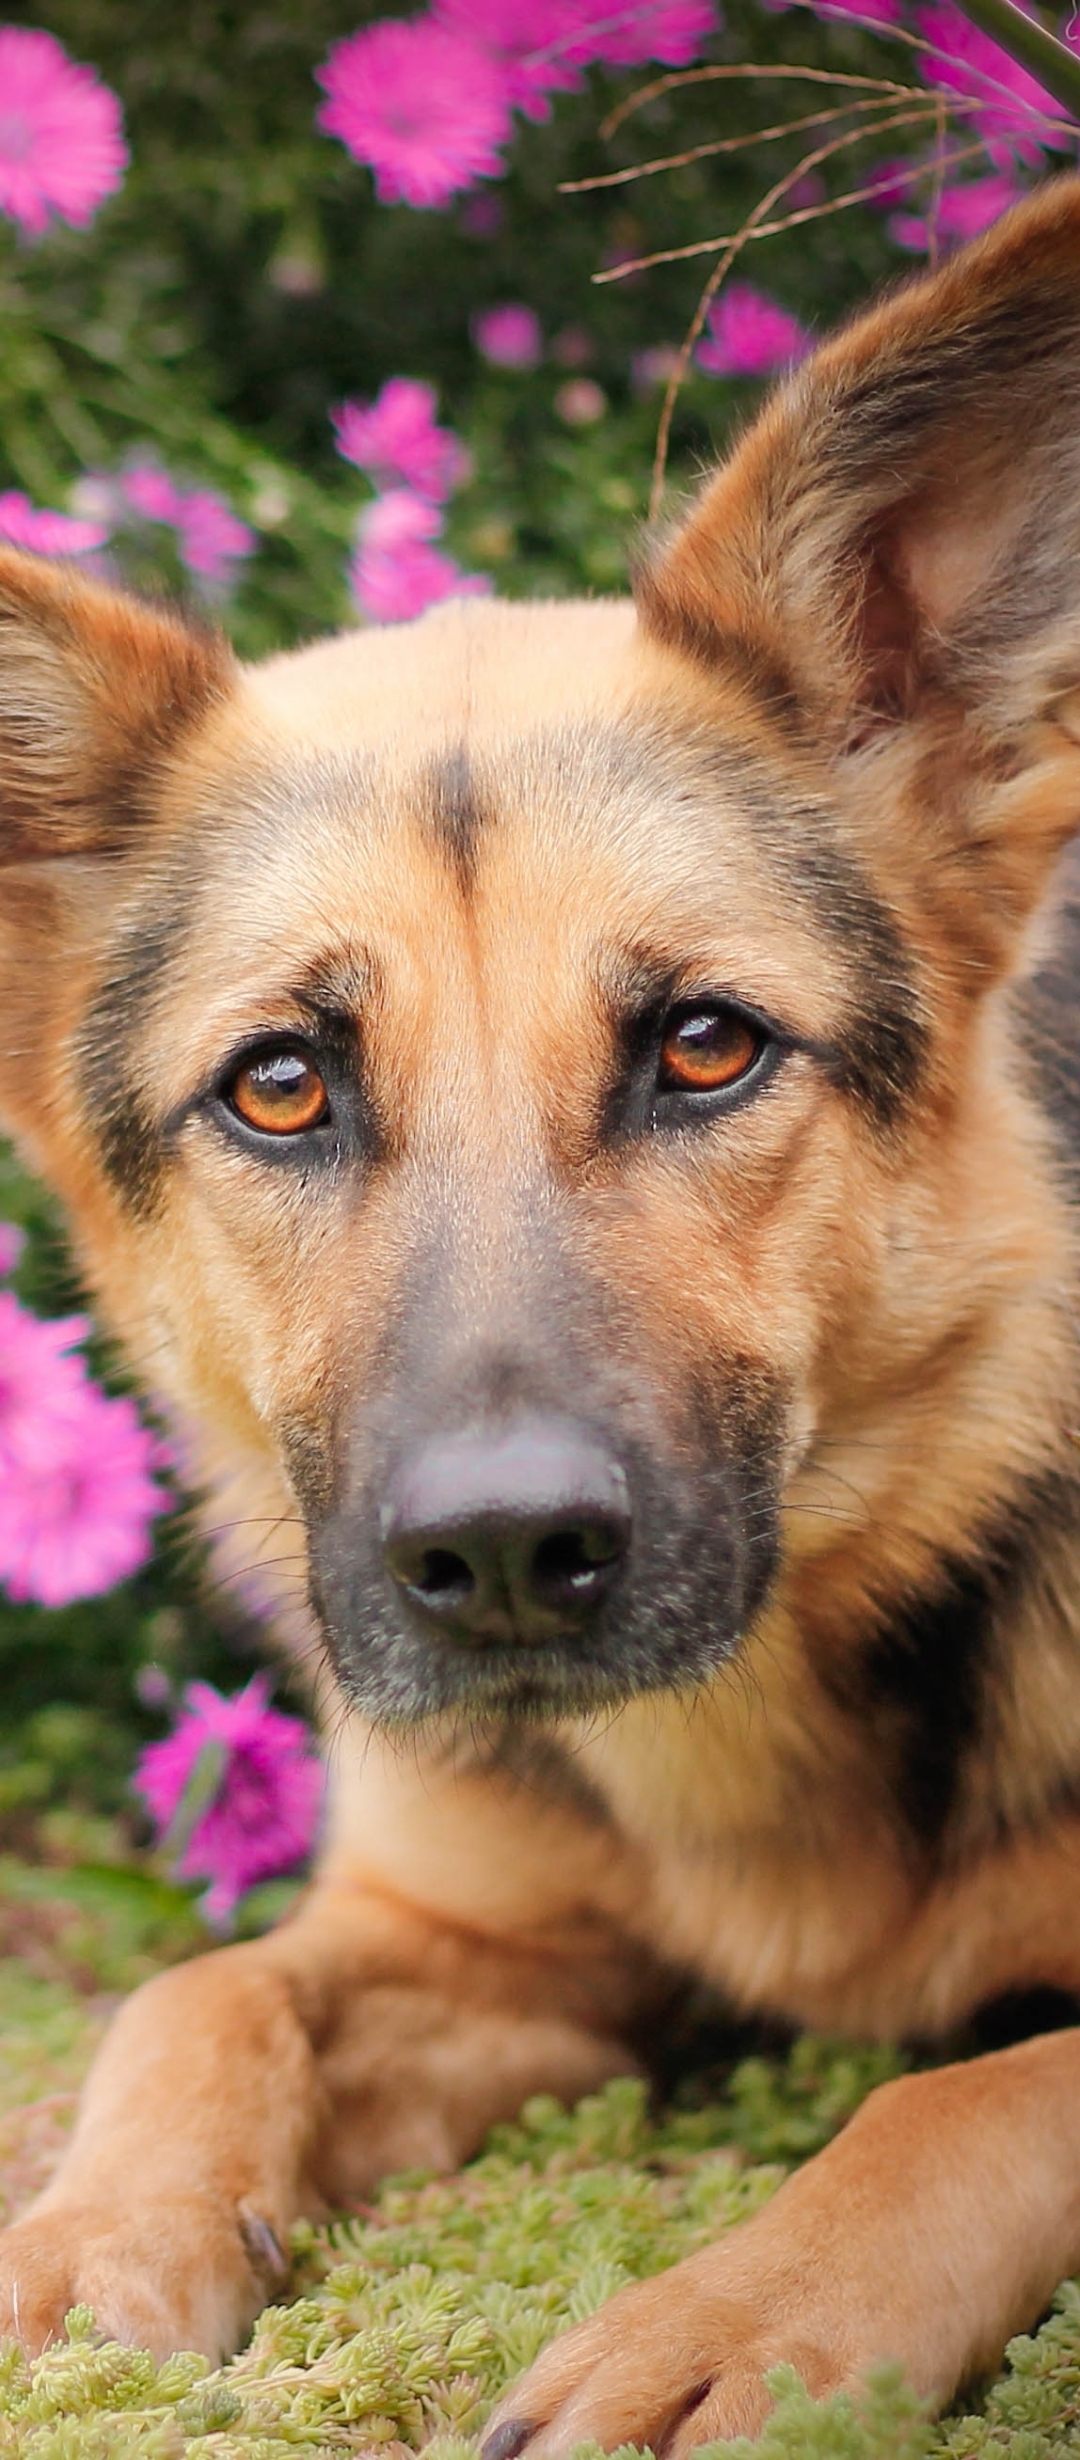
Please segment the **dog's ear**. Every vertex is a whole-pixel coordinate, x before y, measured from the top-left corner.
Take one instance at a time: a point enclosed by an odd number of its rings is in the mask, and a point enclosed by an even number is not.
[[[226,642],[166,609],[153,607],[96,583],[69,565],[49,564],[9,549],[0,549],[0,863],[123,851],[145,822],[160,762],[229,689],[233,661]]]
[[[1046,787],[1028,821],[1032,896],[1054,850],[1080,821],[1080,774],[1064,756],[1080,733],[1080,179],[1054,181],[934,275],[915,280],[829,341],[786,382],[638,582],[645,631],[709,666],[739,670],[793,727],[835,761],[902,741],[908,774],[917,754],[921,790],[973,831],[971,786],[1010,781],[1015,813],[1022,774],[1041,767]]]

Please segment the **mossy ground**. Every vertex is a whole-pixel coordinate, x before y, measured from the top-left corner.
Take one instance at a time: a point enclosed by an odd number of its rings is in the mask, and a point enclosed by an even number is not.
[[[432,2460],[475,2460],[476,2437],[496,2396],[557,2329],[589,2312],[624,2282],[659,2270],[759,2207],[793,2162],[822,2144],[890,2065],[886,2054],[803,2040],[785,2059],[744,2059],[712,2099],[650,2118],[637,2083],[616,2083],[569,2115],[547,2099],[531,2103],[516,2126],[497,2129],[480,2159],[449,2181],[413,2176],[390,2181],[370,2208],[324,2227],[296,2231],[290,2301],[265,2311],[244,2354],[218,2372],[187,2356],[158,2369],[147,2356],[98,2342],[89,2315],[73,2314],[67,2341],[30,2368],[14,2348],[0,2349],[0,2460],[269,2460],[357,2452],[398,2460],[422,2447]],[[116,1993],[191,1940],[183,1904],[99,1874],[45,1873],[9,1862],[0,1872],[0,2218],[4,2218],[44,2179],[62,2147],[78,2084]],[[794,2378],[776,2378],[777,2405],[761,2444],[713,2447],[746,2460],[931,2460],[1080,2458],[1080,2288],[1068,2285],[1039,2334],[1013,2343],[1003,2376],[961,2412],[932,2427],[896,2378],[883,2373],[862,2402],[810,2403]]]

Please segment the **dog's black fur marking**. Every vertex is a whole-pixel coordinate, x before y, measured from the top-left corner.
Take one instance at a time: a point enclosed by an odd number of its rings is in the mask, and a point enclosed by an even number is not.
[[[953,1820],[962,1851],[962,1811],[967,1767],[985,1739],[996,1684],[1007,1683],[1011,1631],[1028,1582],[1037,1575],[1044,1532],[1076,1517],[1079,1498],[1064,1476],[1049,1475],[1026,1482],[992,1524],[972,1533],[970,1554],[942,1554],[926,1587],[884,1607],[853,1673],[822,1668],[826,1687],[878,1739],[883,1775],[890,1787],[902,1829],[919,1855],[949,1858]]]
[[[817,831],[795,829],[789,855],[791,884],[812,906],[815,918],[840,942],[856,976],[849,1014],[833,1041],[838,1056],[837,1081],[883,1132],[897,1127],[920,1085],[928,1044],[903,934],[854,859],[823,836],[819,823]]]
[[[156,898],[153,911],[134,923],[119,942],[77,1035],[75,1056],[87,1117],[94,1124],[105,1173],[133,1215],[143,1220],[152,1217],[158,1201],[165,1156],[165,1139],[145,1100],[133,1061],[165,971],[184,943],[189,920],[188,897],[175,887]]]
[[[438,847],[447,855],[463,893],[469,893],[475,877],[479,841],[487,817],[478,797],[476,780],[467,748],[464,742],[431,763],[429,775],[429,807],[431,828]]]
[[[834,1079],[883,1133],[894,1130],[920,1089],[928,1046],[912,955],[897,919],[882,900],[851,848],[839,842],[835,822],[825,800],[791,804],[790,785],[780,785],[754,747],[727,741],[718,733],[700,734],[691,746],[692,769],[706,791],[723,795],[750,823],[755,853],[769,864],[787,904],[809,910],[813,923],[842,954],[850,985],[846,1013],[830,1036]],[[686,748],[677,737],[671,741],[671,757],[687,776]]]
[[[1060,1172],[1073,1203],[1080,1197],[1080,911],[1080,844],[1069,847],[1059,872],[1059,901],[1047,958],[1036,974],[1015,993],[1020,1044],[1037,1098],[1054,1131]]]

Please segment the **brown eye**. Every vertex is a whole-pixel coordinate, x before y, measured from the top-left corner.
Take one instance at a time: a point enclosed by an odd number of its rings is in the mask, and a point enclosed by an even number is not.
[[[749,1073],[764,1048],[765,1038],[744,1016],[729,1008],[709,1008],[677,1012],[668,1020],[661,1046],[659,1084],[661,1091],[714,1092],[734,1086]]]
[[[321,1124],[329,1116],[329,1103],[325,1083],[311,1059],[299,1048],[277,1048],[254,1056],[240,1068],[227,1087],[227,1098],[233,1109],[247,1125],[263,1133],[282,1136],[300,1134]]]

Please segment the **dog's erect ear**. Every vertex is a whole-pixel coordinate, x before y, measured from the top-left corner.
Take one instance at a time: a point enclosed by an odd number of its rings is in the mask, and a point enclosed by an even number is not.
[[[1054,181],[937,273],[914,281],[829,341],[785,384],[638,583],[646,631],[708,663],[737,665],[827,750],[841,753],[917,718],[965,735],[965,758],[987,760],[1000,776],[1026,763],[1021,741],[1034,722],[1051,714],[1080,735],[1080,179]]]
[[[225,641],[197,629],[167,609],[149,606],[89,580],[77,570],[0,548],[0,863],[123,850],[144,821],[158,764],[228,690],[233,659]]]

